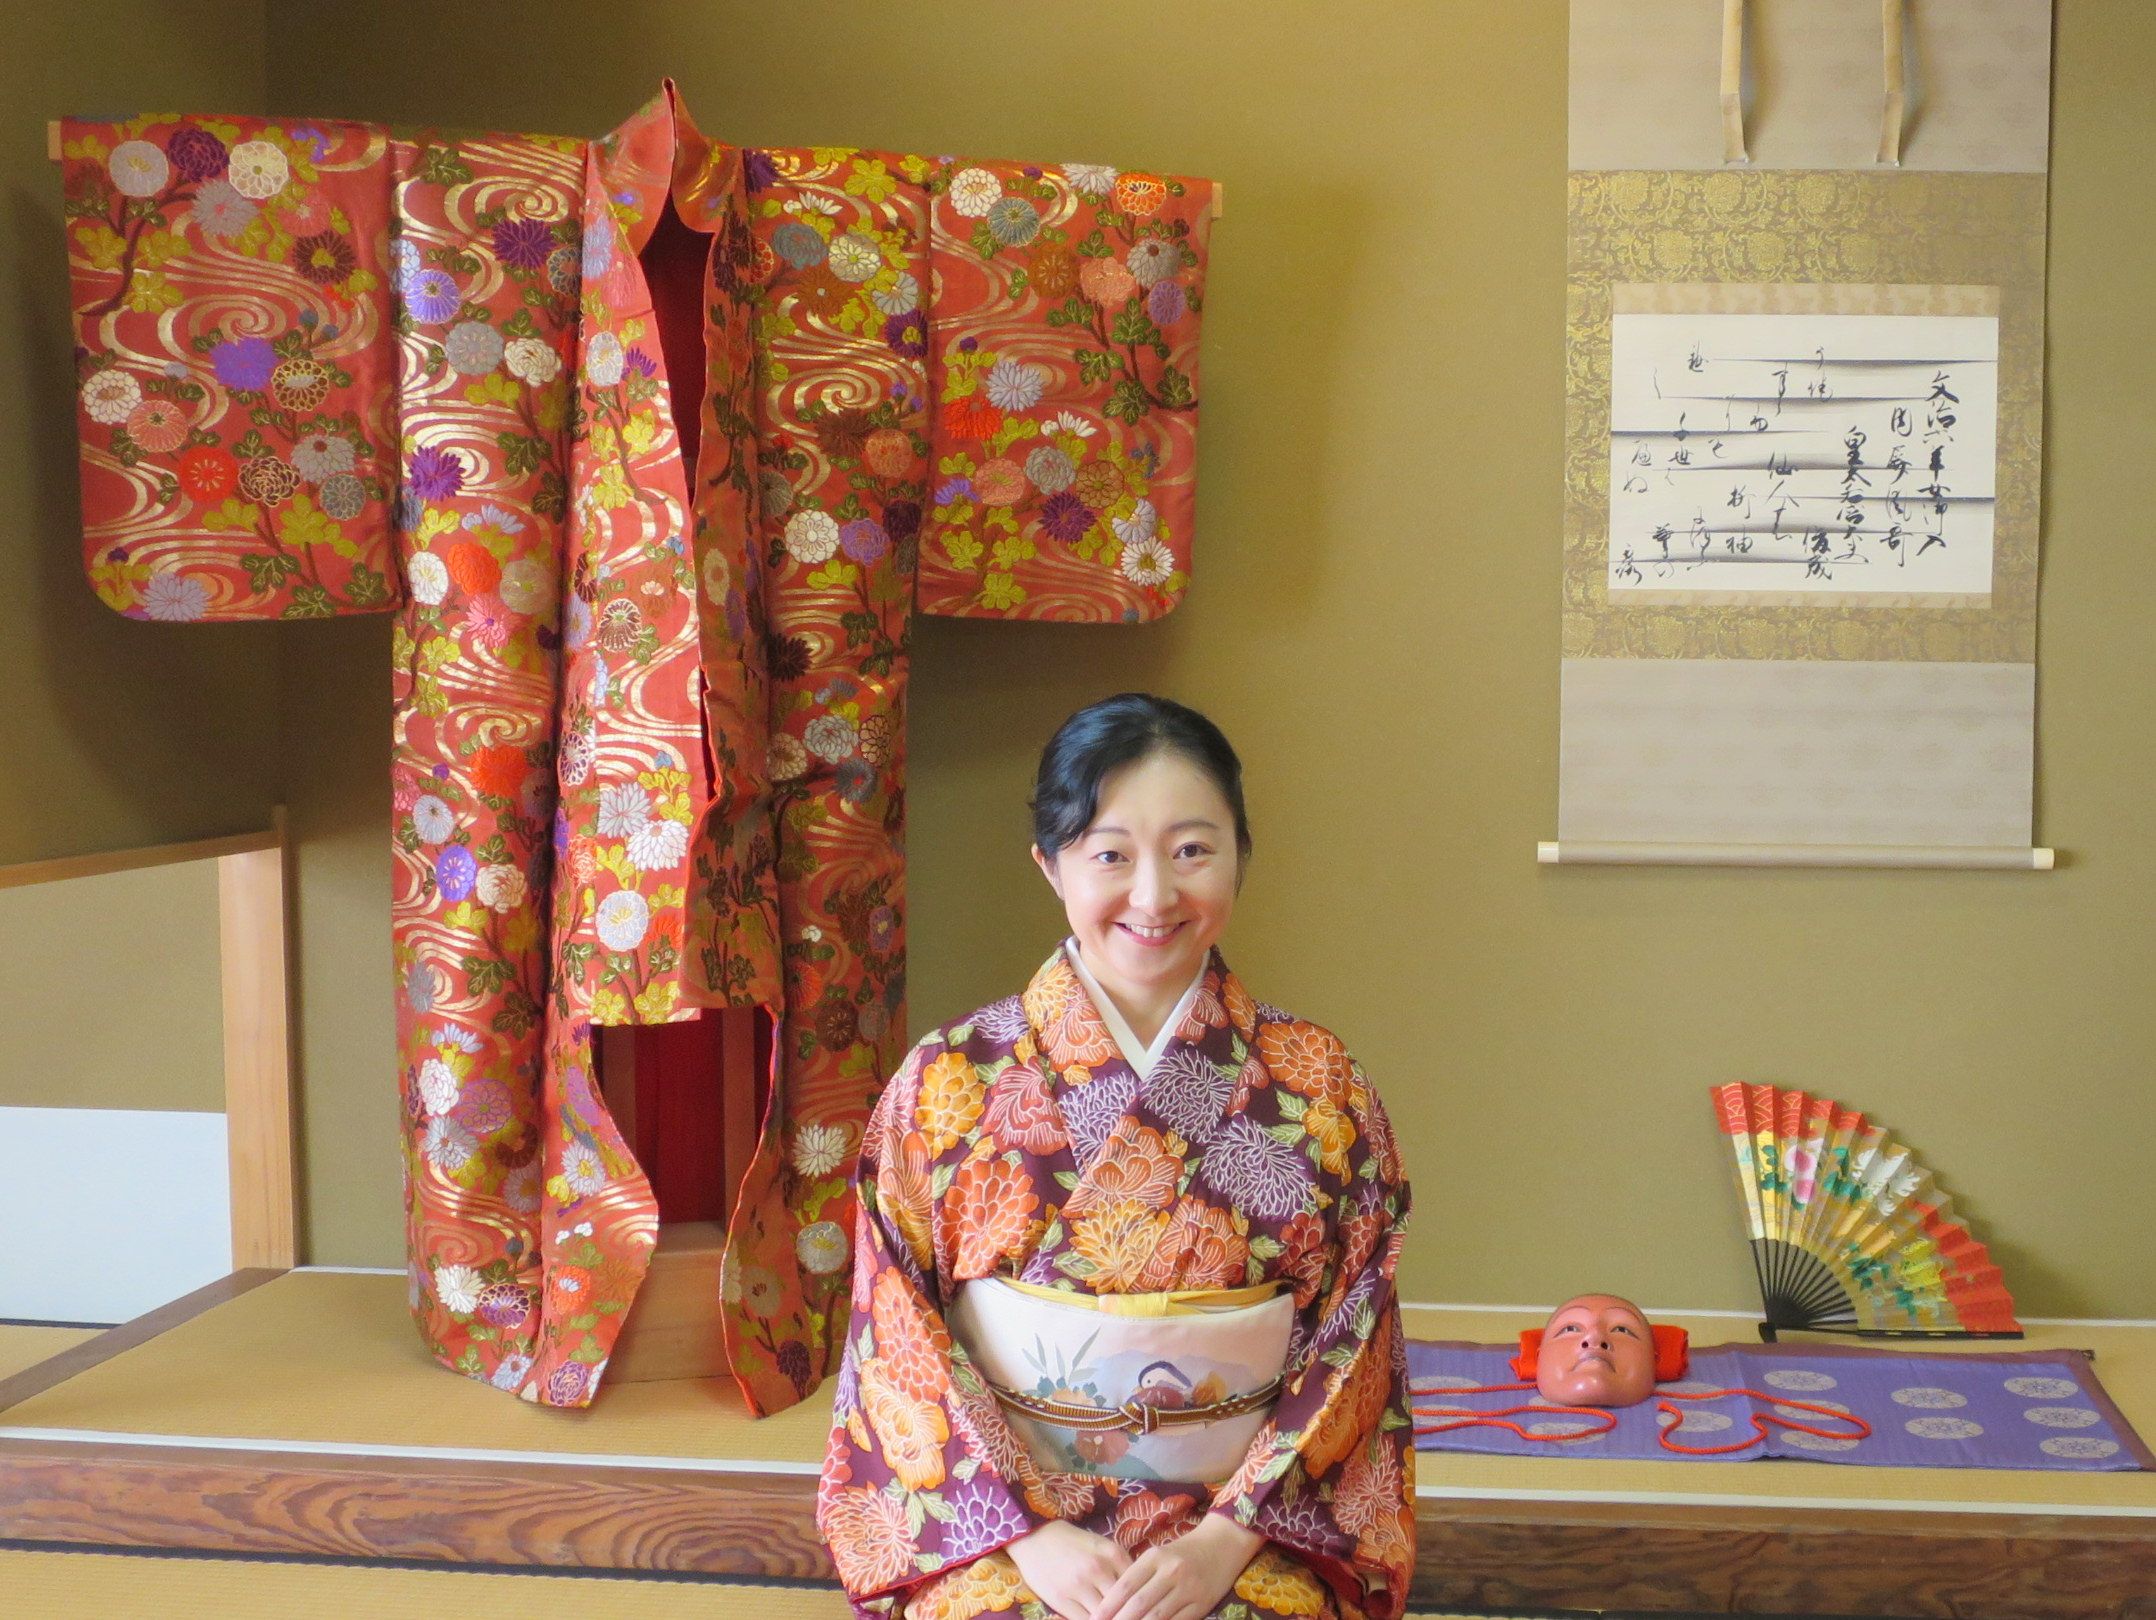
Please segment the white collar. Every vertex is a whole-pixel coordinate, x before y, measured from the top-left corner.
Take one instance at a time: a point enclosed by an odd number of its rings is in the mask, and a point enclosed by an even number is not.
[[[1161,1026],[1150,1048],[1141,1046],[1120,1010],[1087,968],[1074,937],[1066,939],[1062,948],[1076,975],[1092,1001],[1124,1059],[1141,1081],[1146,1079],[1175,1036],[1203,984],[1208,962],[1201,961],[1196,977]]]

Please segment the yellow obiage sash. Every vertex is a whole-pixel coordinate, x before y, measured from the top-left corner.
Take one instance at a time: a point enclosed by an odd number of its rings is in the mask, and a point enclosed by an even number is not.
[[[1140,1317],[1166,1317],[1234,1309],[1263,1302],[1273,1296],[1282,1285],[1276,1281],[1238,1288],[1210,1288],[1138,1294],[1092,1295],[1004,1278],[999,1279],[1004,1285],[1035,1298],[1119,1316]]]

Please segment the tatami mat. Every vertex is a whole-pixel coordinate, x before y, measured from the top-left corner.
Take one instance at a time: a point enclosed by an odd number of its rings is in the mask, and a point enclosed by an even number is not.
[[[24,1620],[93,1615],[102,1620],[289,1620],[297,1614],[342,1620],[465,1614],[573,1615],[585,1620],[848,1620],[852,1612],[836,1589],[642,1579],[485,1573],[137,1555],[3,1550],[0,1561],[0,1612]]]
[[[423,1355],[406,1313],[402,1277],[299,1271],[261,1286],[0,1414],[0,1434],[62,1435],[429,1454],[498,1453],[644,1466],[815,1472],[821,1459],[829,1397],[823,1395],[762,1423],[749,1421],[730,1381],[611,1385],[590,1411],[564,1412],[524,1403],[439,1370]],[[2008,1510],[2156,1516],[2156,1473],[2079,1474],[1852,1467],[1808,1462],[1686,1463],[1422,1453],[1418,1460],[1422,1494],[1509,1499]],[[2115,1325],[2031,1327],[2028,1344],[2094,1349],[2105,1386],[2142,1434],[2156,1437],[2156,1328]],[[1503,1341],[1527,1323],[1518,1314],[1414,1307],[1407,1326],[1418,1337]],[[1699,1345],[1746,1336],[1746,1321],[1671,1315]]]
[[[37,1364],[79,1343],[95,1337],[100,1330],[96,1329],[11,1325],[0,1325],[0,1379]]]
[[[64,1616],[95,1616],[102,1620],[289,1620],[296,1615],[320,1615],[342,1620],[406,1620],[415,1616],[466,1614],[571,1615],[583,1620],[850,1620],[851,1610],[836,1590],[743,1583],[485,1573],[94,1553],[0,1550],[0,1611],[14,1620],[48,1620]],[[1417,1613],[1409,1620],[1470,1620],[1462,1616]]]
[[[302,1271],[274,1279],[1,1414],[0,1433],[32,1427],[384,1447],[554,1453],[711,1463],[722,1459],[814,1472],[823,1454],[829,1401],[811,1401],[762,1422],[751,1421],[731,1379],[608,1385],[596,1406],[578,1412],[542,1407],[444,1372],[426,1356],[408,1314],[402,1276]]]

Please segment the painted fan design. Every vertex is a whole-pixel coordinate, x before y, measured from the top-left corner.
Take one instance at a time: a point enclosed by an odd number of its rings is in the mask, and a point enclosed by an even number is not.
[[[1732,1083],[1711,1088],[1720,1125],[1733,1150],[1736,1175],[1766,1313],[1760,1336],[1770,1342],[1784,1329],[1890,1337],[1953,1338],[2018,1338],[2023,1335],[2000,1271],[1952,1207],[1951,1199],[1910,1150],[1867,1116],[1830,1100],[1768,1086]]]

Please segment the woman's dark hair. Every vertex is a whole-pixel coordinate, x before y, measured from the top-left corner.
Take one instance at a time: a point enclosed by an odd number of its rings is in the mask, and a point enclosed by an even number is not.
[[[1175,752],[1208,774],[1232,809],[1238,858],[1246,862],[1252,848],[1238,756],[1218,727],[1201,713],[1178,703],[1146,693],[1121,693],[1090,704],[1070,716],[1050,739],[1040,760],[1031,805],[1036,845],[1050,857],[1080,838],[1097,814],[1101,784],[1110,772],[1159,752]]]

